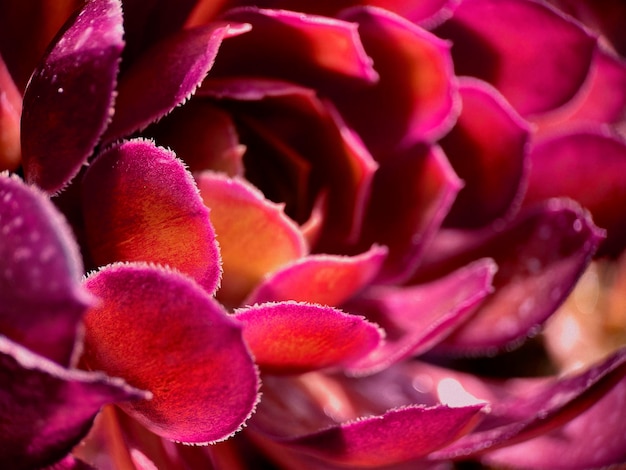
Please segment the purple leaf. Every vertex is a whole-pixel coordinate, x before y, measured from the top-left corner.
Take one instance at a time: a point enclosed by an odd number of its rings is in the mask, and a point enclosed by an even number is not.
[[[69,20],[32,76],[24,95],[24,111],[22,117],[21,135],[24,171],[28,182],[35,183],[47,192],[55,192],[63,188],[76,175],[93,151],[110,119],[114,98],[116,80],[123,43],[122,14],[119,0],[90,0],[84,8]]]
[[[66,369],[0,336],[0,433],[0,460],[5,463],[11,462],[13,468],[37,468],[55,463],[66,455],[87,433],[95,416],[101,407],[108,403],[145,398],[149,398],[149,394],[130,387],[121,380],[107,377],[103,374]]]
[[[77,245],[66,222],[45,195],[35,188],[27,186],[17,178],[0,174],[0,306],[0,330],[2,334],[28,348],[32,351],[65,366],[69,365],[76,345],[77,333],[82,316],[92,303],[92,298],[80,285],[83,268]]]

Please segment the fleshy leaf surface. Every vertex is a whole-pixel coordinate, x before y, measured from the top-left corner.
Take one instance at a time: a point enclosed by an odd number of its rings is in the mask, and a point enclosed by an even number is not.
[[[253,354],[257,363],[265,370],[275,373],[300,373],[313,370],[345,365],[364,356],[377,346],[381,338],[381,332],[377,326],[358,316],[348,314],[333,308],[319,305],[293,302],[278,302],[262,304],[244,308],[236,311],[235,318],[243,324],[243,335]]]
[[[456,80],[454,76],[449,44],[406,20],[388,11],[376,8],[356,8],[342,12],[342,19],[356,23],[366,51],[373,59],[381,79],[373,86],[332,95],[334,102],[347,123],[360,135],[376,159],[380,161],[393,151],[406,148],[418,142],[437,139],[449,130],[458,114],[458,94]]]
[[[523,116],[547,111],[563,105],[577,93],[587,76],[596,44],[595,38],[569,17],[548,6],[545,2],[518,0],[465,0],[459,5],[451,19],[438,28],[437,34],[453,41],[452,53],[456,74],[474,76],[493,84]]]
[[[182,30],[160,41],[139,57],[125,73],[121,75],[113,119],[104,136],[104,140],[109,142],[142,129],[161,118],[188,99],[195,91],[211,68],[222,42],[225,38],[246,32],[247,28],[240,25],[231,26],[227,24],[214,23],[209,25]]]
[[[349,370],[351,374],[359,375],[374,373],[410,356],[422,354],[444,339],[471,317],[477,306],[492,290],[491,281],[498,267],[491,259],[477,261],[445,277],[423,285],[399,287],[393,286],[374,286],[346,305],[346,310],[365,314],[367,319],[380,325],[386,333],[385,342],[368,356],[350,365]]]
[[[86,331],[84,360],[90,369],[103,370],[112,375],[124,377],[129,383],[152,392],[154,398],[123,405],[124,410],[155,433],[168,439],[189,443],[206,443],[225,439],[238,430],[252,412],[257,400],[258,378],[256,368],[243,340],[241,326],[197,284],[183,275],[158,267],[131,263],[110,265],[87,279],[85,284],[89,291],[101,299],[101,304],[90,311],[85,318]]]
[[[305,242],[297,226],[284,214],[282,206],[268,201],[258,189],[241,179],[232,179],[220,174],[211,172],[203,172],[196,176],[202,199],[211,212],[211,220],[217,234],[224,272],[218,298],[228,306],[238,306],[265,274],[270,273],[284,265],[305,255],[307,250]]]
[[[516,346],[528,336],[536,335],[541,326],[569,294],[605,235],[604,231],[594,225],[588,213],[573,201],[565,199],[552,199],[521,213],[517,219],[504,226],[489,227],[479,232],[441,232],[429,251],[420,271],[413,281],[435,278],[480,257],[492,257],[499,267],[493,281],[494,292],[481,306],[474,317],[450,336],[438,347],[449,352],[469,354],[493,353],[503,348]]]
[[[382,415],[368,417],[352,422],[346,423],[288,441],[289,446],[319,458],[333,463],[358,467],[369,467],[395,464],[421,458],[455,440],[468,432],[479,422],[483,405],[475,405],[454,408],[443,406],[426,407],[415,405],[388,411]]]
[[[91,154],[110,120],[120,59],[124,43],[123,37],[121,2],[117,0],[91,0],[69,20],[32,76],[24,95],[24,108],[21,124],[21,136],[24,173],[28,182],[36,184],[47,192],[55,192],[61,189],[75,176]]]
[[[445,226],[470,227],[477,227],[509,214],[519,206],[528,171],[528,156],[529,126],[494,88],[481,81],[463,77],[460,81],[460,92],[462,100],[462,111],[455,126],[440,142],[442,147],[455,171],[464,184],[448,214],[445,221]]]
[[[607,230],[607,239],[601,248],[617,254],[625,247],[626,233],[626,221],[623,215],[623,209],[626,205],[626,181],[623,177],[626,172],[626,141],[605,131],[591,130],[575,131],[544,138],[535,143],[530,154],[531,169],[524,204],[530,205],[552,197],[570,197],[590,211],[596,224]]]
[[[220,272],[220,259],[214,231],[209,218],[209,212],[202,202],[193,178],[173,153],[144,140],[134,140],[120,143],[101,154],[88,169],[82,183],[83,212],[89,250],[96,264],[101,266],[117,261],[143,261],[170,265],[197,280],[209,293],[213,293],[219,284]]]
[[[2,173],[0,177],[0,257],[3,261],[0,270],[0,330],[2,334],[28,348],[32,351],[65,366],[70,364],[76,343],[79,325],[83,314],[92,303],[92,298],[80,285],[83,268],[78,248],[67,223],[45,195],[35,188],[26,185],[19,178]]]
[[[376,173],[373,182],[372,195],[366,215],[362,242],[368,246],[375,242],[389,247],[389,254],[386,260],[379,279],[386,281],[397,281],[406,280],[415,270],[426,247],[436,233],[462,185],[440,148],[420,145],[396,155],[384,163]]]
[[[95,416],[104,404],[143,398],[149,398],[149,394],[130,387],[121,380],[107,377],[103,374],[66,369],[36,354],[0,335],[0,432],[2,439],[0,443],[0,460],[4,463],[11,463],[11,468],[21,469],[38,468],[52,464],[64,457],[87,433]]]
[[[310,255],[290,263],[264,279],[251,294],[245,303],[250,304],[267,302],[292,300],[322,304],[333,306],[339,306],[369,284],[376,276],[386,256],[388,250],[384,247],[374,246],[368,251],[358,256]]]

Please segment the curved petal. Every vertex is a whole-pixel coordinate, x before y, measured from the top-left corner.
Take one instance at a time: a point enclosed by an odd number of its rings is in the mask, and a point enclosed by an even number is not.
[[[311,255],[295,261],[268,276],[258,285],[245,302],[247,304],[291,300],[336,306],[340,305],[368,285],[377,274],[387,254],[387,248],[374,246],[369,251],[357,256]]]
[[[180,274],[160,268],[141,264],[114,264],[87,278],[85,284],[88,290],[101,299],[101,304],[85,315],[85,362],[91,369],[104,370],[113,375],[123,377],[129,382],[152,392],[153,399],[122,405],[125,411],[158,435],[172,440],[199,444],[221,440],[236,432],[249,417],[257,401],[258,377],[253,361],[242,338],[241,327],[196,283]]]
[[[423,274],[428,273],[429,278],[437,273],[445,272],[479,257],[493,257],[499,268],[493,280],[495,291],[481,306],[474,317],[437,347],[444,351],[469,354],[492,353],[504,348],[516,346],[527,337],[537,333],[542,323],[546,321],[567,296],[588,264],[604,236],[604,232],[593,224],[588,214],[572,201],[555,199],[525,212],[513,222],[496,230],[490,228],[474,236],[460,234],[454,244],[459,252],[446,254],[445,237],[434,244],[430,253],[441,257],[440,262],[430,266],[425,263]]]
[[[456,73],[480,78],[494,85],[521,114],[525,116],[554,109],[566,103],[577,93],[587,76],[597,41],[577,23],[543,2],[520,0],[465,0],[457,8],[452,18],[438,29],[437,33],[453,41],[452,55],[454,59]]]
[[[528,157],[529,125],[515,112],[498,91],[482,81],[466,78],[461,79],[462,112],[454,128],[440,141],[441,145],[457,175],[463,180],[464,186],[459,193],[445,221],[445,226],[468,227],[477,227],[509,214],[516,209],[519,204],[524,189],[529,166]]]
[[[528,469],[542,469],[546,468],[566,470],[571,469],[609,467],[626,463],[626,422],[618,410],[624,410],[624,400],[626,396],[626,379],[622,379],[616,386],[584,413],[559,428],[524,442],[487,453],[481,460],[490,465],[497,466],[506,464]]]
[[[121,380],[107,377],[103,374],[66,369],[0,336],[0,431],[2,438],[0,445],[0,461],[11,464],[13,468],[38,468],[52,464],[64,457],[87,433],[95,416],[104,404],[150,397],[148,393],[130,387]]]
[[[372,57],[380,76],[379,82],[372,86],[334,94],[333,99],[343,117],[357,132],[378,161],[382,161],[392,151],[408,147],[420,141],[435,140],[445,134],[452,126],[459,111],[457,85],[454,76],[449,44],[406,20],[387,11],[371,7],[350,9],[342,13],[342,19],[356,22],[367,53]]]
[[[376,81],[378,77],[372,66],[372,62],[363,49],[356,25],[332,18],[304,14],[299,12],[283,10],[268,10],[249,7],[229,10],[221,19],[225,21],[234,21],[253,25],[250,33],[232,40],[225,44],[211,76],[219,77],[230,76],[262,76],[288,80],[326,92],[332,89],[344,89],[348,86],[361,86]]]
[[[590,211],[596,224],[607,230],[607,239],[600,250],[618,253],[626,246],[626,221],[623,210],[626,205],[626,141],[601,130],[586,130],[570,132],[546,138],[535,143],[530,154],[531,168],[524,204],[529,205],[553,197],[570,197]]]
[[[210,25],[183,30],[160,41],[139,57],[121,76],[113,119],[103,138],[107,143],[144,128],[158,120],[189,99],[213,65],[223,39],[243,33],[248,29],[242,25],[235,26],[216,23]]]
[[[215,233],[209,219],[209,212],[204,205],[191,175],[173,153],[144,140],[134,140],[121,143],[100,155],[89,168],[82,183],[82,200],[88,246],[94,260],[99,266],[118,261],[145,261],[166,264],[180,270],[194,278],[211,294],[218,287],[221,272],[219,251],[215,238]]]
[[[283,207],[266,200],[262,193],[244,180],[229,178],[217,173],[203,172],[196,176],[202,199],[211,212],[211,220],[217,234],[224,271],[221,286],[218,292],[218,299],[230,306],[237,306],[263,277],[288,263],[305,255],[307,249],[304,239],[297,226],[283,213]]]
[[[75,458],[71,455],[68,455],[67,457],[53,465],[46,468],[42,470],[96,470],[94,467],[86,463],[81,460]]]
[[[11,76],[1,55],[0,56],[0,171],[9,170],[14,170],[19,166],[21,159],[20,130],[20,121],[22,110],[22,97]]]
[[[491,283],[497,267],[491,259],[477,261],[441,279],[423,285],[403,287],[377,286],[371,288],[345,307],[349,311],[364,313],[368,319],[380,325],[386,333],[385,342],[371,354],[349,366],[350,374],[358,375],[369,374],[385,369],[394,363],[413,355],[422,354],[444,339],[467,320],[486,296],[493,291]]]
[[[376,325],[368,322],[362,317],[351,315],[326,306],[292,302],[280,302],[257,305],[235,311],[235,318],[243,324],[243,335],[257,362],[264,370],[274,373],[300,373],[312,370],[346,365],[364,356],[377,346],[381,338],[381,332]]]
[[[375,174],[371,199],[366,216],[362,244],[368,246],[375,242],[389,247],[389,254],[379,279],[385,281],[399,282],[408,278],[415,270],[426,247],[440,226],[462,184],[439,147],[418,146],[395,156],[387,161]]]
[[[93,151],[110,119],[123,43],[122,14],[120,0],[93,0],[85,4],[84,8],[68,21],[30,80],[24,95],[21,134],[23,165],[27,181],[36,184],[48,192],[55,192],[61,189],[74,177]]]
[[[309,435],[287,441],[290,447],[332,463],[357,467],[367,467],[397,464],[423,457],[468,433],[480,421],[482,405],[453,408],[443,406],[425,407],[416,405],[390,410],[382,415],[369,417],[343,424]]]
[[[3,173],[0,180],[0,332],[34,352],[65,366],[70,364],[76,345],[80,320],[87,309],[92,303],[92,297],[81,287],[80,280],[83,273],[82,263],[77,245],[66,222],[45,195],[35,188],[26,185],[16,177],[10,177]]]

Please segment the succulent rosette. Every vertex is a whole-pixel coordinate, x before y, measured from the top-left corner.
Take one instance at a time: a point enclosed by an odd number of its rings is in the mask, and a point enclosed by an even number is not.
[[[574,370],[563,360],[569,325],[553,321],[546,336],[539,335],[591,264],[619,265],[626,241],[626,70],[624,32],[613,24],[626,16],[619,2],[507,0],[176,2],[97,0],[20,5],[0,0],[0,163],[5,171],[0,177],[0,454],[7,468],[225,469],[454,468],[465,463],[511,468],[597,468],[625,463],[626,352],[620,339]],[[523,376],[513,357],[522,357]]]

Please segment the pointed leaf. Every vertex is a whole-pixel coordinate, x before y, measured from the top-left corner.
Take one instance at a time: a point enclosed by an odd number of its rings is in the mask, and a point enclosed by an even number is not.
[[[95,416],[104,404],[150,397],[146,393],[128,386],[122,380],[109,378],[102,374],[66,369],[0,336],[0,432],[0,461],[11,464],[11,468],[37,468],[54,463],[64,457],[87,433]]]
[[[92,303],[92,298],[81,286],[80,281],[83,271],[80,255],[68,225],[50,201],[37,189],[26,185],[17,178],[3,173],[0,177],[0,287],[0,330],[2,334],[41,355],[62,365],[69,366],[76,343],[79,325],[83,314]]]
[[[241,327],[196,283],[178,273],[141,264],[114,264],[87,278],[86,287],[102,302],[85,316],[85,361],[91,369],[103,370],[112,375],[124,377],[128,382],[152,392],[154,398],[121,406],[124,410],[155,433],[168,439],[190,443],[205,443],[225,439],[238,430],[250,414],[257,401],[258,378],[254,364],[242,339]]]
[[[329,307],[295,302],[281,302],[257,305],[236,311],[236,319],[242,322],[244,339],[249,346],[258,364],[266,370],[270,370],[274,373],[292,373],[345,365],[364,356],[377,346],[381,338],[381,333],[377,326],[368,322],[361,317],[350,315]]]
[[[24,171],[28,182],[35,183],[48,192],[55,192],[62,188],[74,177],[93,151],[110,118],[113,104],[116,80],[123,43],[122,15],[120,0],[91,0],[75,16],[70,19],[33,75],[25,92],[21,134]]]
[[[121,143],[108,150],[97,158],[86,173],[82,185],[85,226],[90,253],[98,266],[118,261],[145,261],[169,265],[194,278],[210,293],[214,292],[219,282],[220,272],[220,259],[214,231],[209,219],[209,213],[204,205],[191,175],[173,153],[144,140],[134,140]]]

